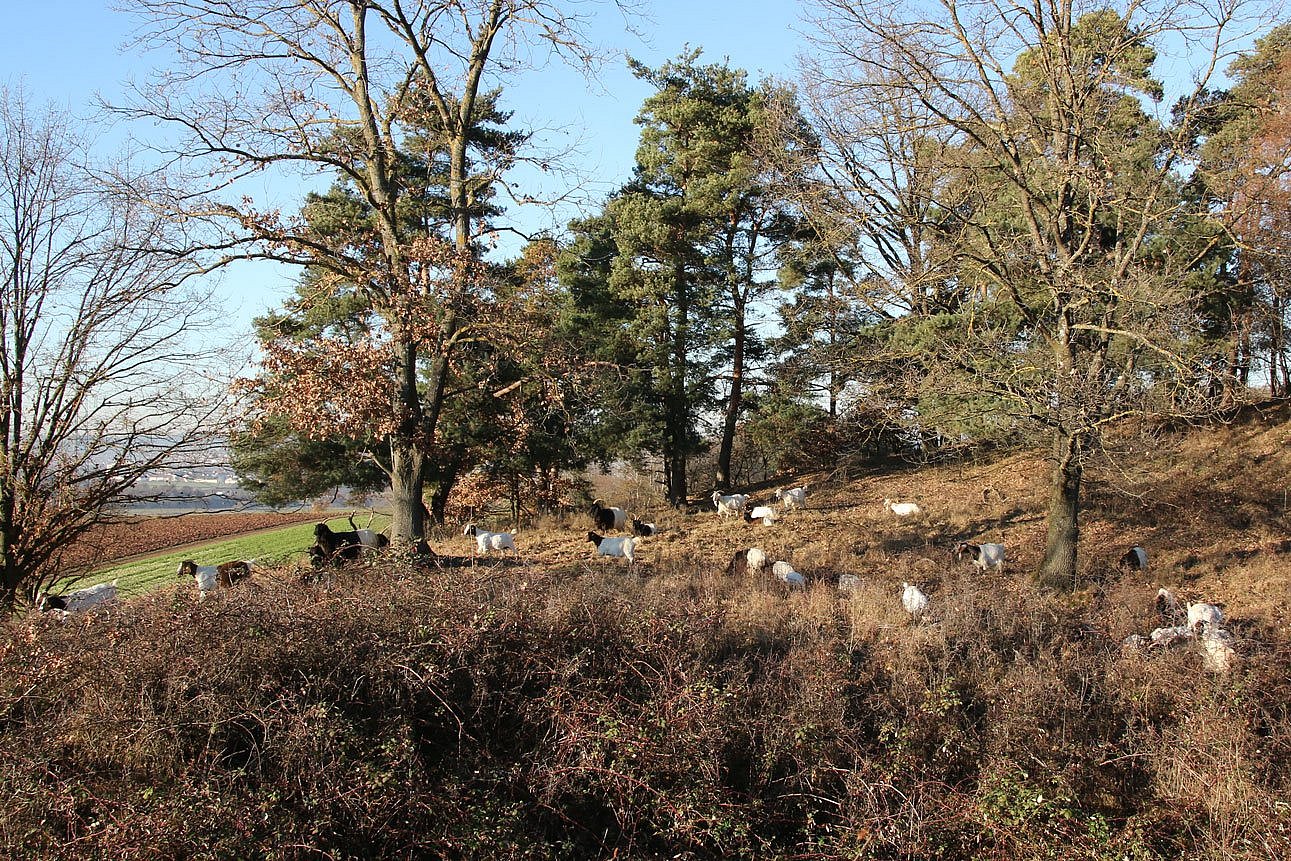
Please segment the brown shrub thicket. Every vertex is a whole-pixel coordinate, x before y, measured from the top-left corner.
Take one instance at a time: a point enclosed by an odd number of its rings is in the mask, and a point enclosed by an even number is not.
[[[1194,650],[1126,655],[1117,637],[1153,624],[1147,601],[1127,612],[1117,596],[1139,598],[1146,587],[1124,580],[1066,599],[1043,592],[1018,575],[976,575],[946,565],[924,579],[934,599],[927,620],[910,623],[887,582],[870,579],[849,599],[823,581],[792,595],[762,579],[731,580],[705,559],[659,558],[640,576],[613,565],[505,566],[426,572],[394,564],[341,576],[330,590],[266,581],[200,604],[186,592],[158,594],[62,624],[45,617],[14,622],[0,655],[0,854],[14,858],[678,858],[1107,859],[1291,857],[1291,651],[1276,631],[1246,630],[1241,666],[1228,678],[1207,677]]]

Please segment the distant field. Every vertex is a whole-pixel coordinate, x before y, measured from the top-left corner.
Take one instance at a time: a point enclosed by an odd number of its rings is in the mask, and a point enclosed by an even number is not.
[[[305,522],[197,544],[186,543],[177,549],[155,553],[95,569],[82,583],[116,581],[122,595],[138,595],[176,582],[176,569],[182,560],[191,559],[199,564],[214,564],[237,559],[252,560],[265,565],[278,565],[304,562],[305,551],[313,544],[313,532],[317,519],[311,518]],[[333,517],[326,522],[334,529],[350,529],[346,517]],[[371,526],[376,529],[383,529],[389,518],[378,517]],[[367,525],[364,517],[359,525]]]

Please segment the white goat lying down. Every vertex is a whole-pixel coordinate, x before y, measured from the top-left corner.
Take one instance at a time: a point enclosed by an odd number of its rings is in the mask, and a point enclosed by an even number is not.
[[[502,552],[510,549],[518,558],[518,550],[514,542],[516,532],[505,533],[493,532],[480,529],[473,524],[468,524],[463,531],[463,536],[474,536],[479,554],[486,554],[494,550]]]
[[[918,504],[911,502],[895,502],[888,498],[884,498],[883,503],[886,510],[899,517],[909,517],[921,514],[922,510]]]
[[[727,517],[738,516],[742,514],[750,498],[747,494],[722,495],[719,491],[714,491],[711,498],[720,516]]]
[[[959,542],[952,551],[957,559],[961,559],[965,556],[971,557],[975,565],[982,571],[1002,569],[1005,561],[1005,546],[997,543],[974,544],[967,542]]]
[[[776,561],[772,567],[772,573],[780,580],[788,585],[791,589],[803,589],[806,585],[805,577],[794,569],[790,563],[783,561]]]
[[[594,532],[589,531],[586,539],[596,545],[598,555],[610,557],[624,557],[630,566],[634,560],[634,550],[640,539],[632,536],[610,537],[604,537]]]
[[[782,503],[786,512],[797,509],[805,508],[806,487],[804,486],[786,490],[782,490],[778,488],[774,491],[774,498],[778,501]]]
[[[752,523],[757,520],[761,520],[764,525],[773,525],[777,520],[779,515],[773,506],[761,505],[745,511],[743,519],[748,523]]]
[[[214,565],[199,566],[192,560],[183,560],[178,567],[176,577],[193,577],[202,598],[219,588],[228,588],[250,577],[252,572],[252,562],[237,560]]]
[[[101,583],[61,595],[48,595],[43,592],[37,596],[36,606],[40,612],[61,611],[64,616],[70,613],[81,611],[115,600],[117,596],[117,580],[110,583]]]

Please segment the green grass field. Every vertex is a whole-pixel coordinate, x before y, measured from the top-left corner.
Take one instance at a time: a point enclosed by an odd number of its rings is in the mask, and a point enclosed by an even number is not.
[[[81,580],[81,584],[117,581],[119,593],[124,596],[139,595],[176,582],[176,570],[182,560],[191,559],[201,565],[214,564],[237,559],[253,560],[261,564],[289,564],[295,561],[305,564],[305,551],[313,545],[313,521],[186,547],[181,550],[163,552],[100,568]],[[341,517],[327,521],[331,528],[341,530],[350,529],[348,519]],[[371,528],[380,530],[387,524],[388,518],[377,517]]]

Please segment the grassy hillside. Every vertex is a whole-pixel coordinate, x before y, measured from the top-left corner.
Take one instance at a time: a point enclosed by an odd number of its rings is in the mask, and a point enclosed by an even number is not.
[[[128,597],[175,584],[178,564],[187,558],[204,565],[240,559],[254,561],[268,570],[292,569],[305,563],[305,550],[314,542],[313,531],[318,521],[312,519],[304,523],[218,540],[187,545],[170,551],[150,554],[99,568],[83,578],[81,582],[117,581],[120,592]],[[328,519],[329,527],[339,530],[349,529],[349,521],[344,517]],[[374,522],[374,528],[380,529],[385,524],[379,519]]]
[[[0,852],[14,858],[533,858],[1268,859],[1291,856],[1291,641],[1284,610],[1291,570],[1283,491],[1291,474],[1291,435],[1285,422],[1119,440],[1134,470],[1108,463],[1093,471],[1080,585],[1071,595],[1041,591],[1030,578],[1043,547],[1044,458],[1022,454],[994,463],[811,481],[808,511],[772,528],[655,511],[665,533],[643,544],[637,569],[592,556],[581,517],[520,532],[521,561],[451,569],[415,568],[392,558],[342,574],[327,590],[271,576],[201,604],[186,590],[163,590],[65,625],[43,617],[16,622],[0,654]],[[1130,654],[1119,641],[1160,624],[1150,601],[1159,585],[1225,604],[1241,659],[1229,675],[1205,674],[1195,647]],[[725,575],[731,552],[755,543],[814,579],[808,590],[790,593],[768,578]],[[950,558],[949,545],[963,537],[1007,543],[1010,569],[986,576]],[[932,598],[927,620],[912,623],[897,600],[902,580],[917,582]],[[1119,574],[1111,562],[1133,542],[1148,546],[1153,565],[1147,576]],[[928,513],[920,522],[896,521],[880,508],[883,497],[919,500]],[[831,583],[846,572],[862,578],[858,592],[842,595]],[[445,536],[435,550],[464,553],[469,539]]]

